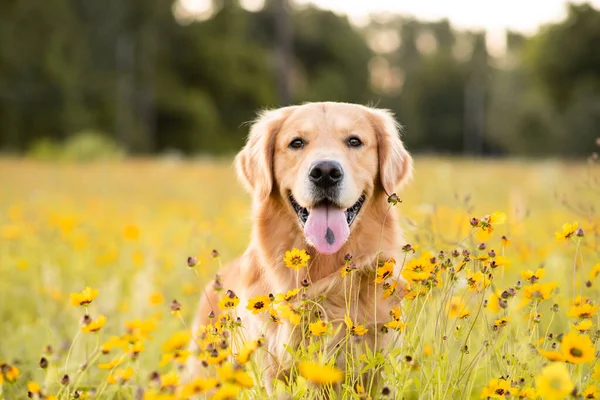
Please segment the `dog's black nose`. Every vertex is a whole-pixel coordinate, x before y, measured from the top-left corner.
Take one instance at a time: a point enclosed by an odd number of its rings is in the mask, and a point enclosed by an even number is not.
[[[315,185],[325,189],[330,188],[338,184],[343,179],[343,171],[341,165],[334,161],[319,161],[312,165],[309,172],[309,178]]]

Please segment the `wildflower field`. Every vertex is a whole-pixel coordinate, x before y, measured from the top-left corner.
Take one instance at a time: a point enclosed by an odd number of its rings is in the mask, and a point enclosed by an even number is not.
[[[222,312],[211,325],[193,333],[189,328],[203,287],[219,267],[244,252],[250,233],[249,199],[236,181],[229,161],[129,160],[87,164],[43,163],[17,159],[0,159],[0,399],[64,399],[87,398],[116,399],[260,399],[268,397],[263,378],[265,366],[257,361],[262,338],[246,336],[236,317],[238,307],[272,314],[272,323],[292,323],[309,338],[306,344],[290,350],[295,363],[288,380],[275,381],[273,398],[428,399],[507,398],[600,398],[599,328],[600,276],[600,168],[592,162],[535,162],[416,158],[415,180],[397,196],[402,201],[396,204],[407,241],[400,260],[382,260],[375,285],[384,285],[391,296],[406,292],[401,308],[394,309],[380,334],[393,336],[395,345],[378,354],[365,347],[360,337],[369,327],[349,316],[343,321],[328,321],[325,312],[315,321],[301,287],[289,293],[272,293],[243,305],[223,288]],[[347,353],[346,369],[338,369],[327,349],[336,332],[344,332],[340,348]],[[189,358],[199,358],[204,365],[204,376],[186,380],[184,368]],[[395,288],[385,272],[399,262],[408,287]],[[296,260],[294,267],[311,268],[303,253],[290,248],[289,260],[282,259],[282,268]],[[342,279],[353,279],[351,254],[340,268]],[[199,343],[200,351],[188,351],[191,337]]]

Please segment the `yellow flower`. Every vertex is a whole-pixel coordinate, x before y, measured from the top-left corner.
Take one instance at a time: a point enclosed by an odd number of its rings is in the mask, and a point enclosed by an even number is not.
[[[252,388],[254,385],[254,380],[242,369],[232,367],[234,366],[228,362],[217,368],[217,373],[222,382],[227,382],[238,385],[245,388]]]
[[[204,393],[216,387],[218,383],[218,379],[214,378],[201,378],[196,379],[185,385],[181,391],[181,398],[189,398],[194,396],[200,394]]]
[[[478,225],[482,231],[488,234],[492,233],[494,229],[494,225],[504,224],[507,218],[506,214],[502,212],[494,212],[493,214],[483,217]]]
[[[571,393],[574,387],[574,386],[570,378],[569,372],[565,364],[555,362],[543,368],[540,374],[535,378],[537,395],[546,400],[563,399]]]
[[[417,282],[424,281],[430,278],[434,268],[436,264],[431,262],[433,255],[425,251],[420,258],[414,259],[409,260],[405,265],[402,271],[402,276],[410,282]]]
[[[90,304],[99,294],[98,290],[90,287],[86,287],[81,293],[70,293],[71,304],[75,306],[86,306]]]
[[[573,325],[573,328],[581,333],[584,333],[590,330],[594,325],[591,319],[584,319],[578,323]]]
[[[470,311],[467,307],[463,300],[458,296],[453,296],[447,306],[447,311],[450,318],[457,318],[462,319],[467,317],[470,315]]]
[[[590,272],[589,277],[590,280],[593,280],[598,277],[599,274],[600,276],[600,263],[597,263],[592,269]]]
[[[600,396],[600,390],[597,386],[593,385],[589,385],[583,393],[583,398],[586,399],[598,399]]]
[[[384,291],[382,299],[383,300],[387,299],[395,293],[397,288],[398,282],[397,280],[392,281],[394,282],[388,283],[390,282],[385,282],[383,283],[383,287]]]
[[[517,398],[522,399],[537,399],[538,397],[536,392],[534,388],[528,387],[529,388],[524,388],[518,391],[517,395],[516,393]]]
[[[561,362],[565,361],[565,357],[561,352],[555,351],[549,351],[541,349],[538,349],[539,354],[546,358],[547,360],[552,361],[559,361]]]
[[[389,329],[395,330],[398,331],[403,331],[406,326],[406,324],[400,320],[393,320],[383,325]]]
[[[179,374],[178,376],[176,372],[170,372],[160,376],[160,388],[177,387],[179,384],[180,379]]]
[[[588,335],[580,335],[575,332],[571,332],[563,337],[561,344],[561,351],[565,357],[566,361],[575,364],[585,363],[594,361],[595,355],[595,349],[593,343]]]
[[[122,364],[125,360],[124,356],[120,356],[122,357],[115,357],[114,359],[107,363],[102,363],[98,364],[98,368],[106,370],[111,370],[118,366]]]
[[[191,334],[187,331],[182,331],[172,334],[168,340],[163,343],[162,349],[163,353],[170,353],[182,350],[188,346],[191,339]]]
[[[576,221],[572,224],[566,223],[562,225],[562,230],[560,231],[555,232],[555,239],[561,241],[567,240],[573,236],[574,235],[578,228],[578,222]]]
[[[511,262],[508,258],[504,256],[499,255],[493,258],[490,258],[486,264],[487,265],[494,269],[496,268],[508,266]]]
[[[139,228],[136,225],[130,224],[123,229],[123,235],[125,239],[130,240],[136,240],[139,238],[140,234]]]
[[[501,242],[505,247],[509,245],[511,241],[510,240],[510,239],[505,236],[502,236],[500,240],[501,240]]]
[[[252,311],[253,314],[258,314],[261,312],[266,310],[270,304],[272,300],[268,296],[264,295],[260,295],[262,296],[257,296],[249,300],[248,304],[246,308],[251,311]]]
[[[233,400],[238,399],[240,391],[241,391],[241,387],[237,385],[229,383],[220,386],[218,389],[210,399],[213,400]]]
[[[286,267],[296,269],[294,270],[299,270],[302,268],[307,266],[310,258],[310,255],[307,254],[305,250],[300,250],[295,248],[290,251],[286,251],[285,256],[283,260]]]
[[[287,303],[282,303],[277,310],[282,318],[287,319],[291,323],[296,326],[300,324],[301,318],[300,314],[291,304]]]
[[[587,297],[578,295],[573,298],[573,300],[571,304],[574,306],[579,306],[585,303],[591,302],[589,301],[591,300]]]
[[[403,316],[402,311],[396,304],[389,312],[390,316],[392,316],[393,320],[401,320],[399,319]]]
[[[239,352],[236,357],[236,361],[241,365],[243,365],[247,363],[251,355],[256,351],[259,346],[258,340],[253,340],[249,341],[246,341]]]
[[[346,314],[344,320],[347,327],[350,330],[351,334],[361,336],[368,332],[368,328],[367,330],[363,325],[354,325],[350,317]]]
[[[469,290],[480,292],[486,288],[491,284],[491,280],[485,275],[480,271],[474,272],[470,269],[466,269],[465,273]]]
[[[40,384],[34,381],[32,381],[27,383],[27,388],[28,392],[32,394],[36,394],[40,393],[41,389]]]
[[[5,363],[0,363],[0,387],[4,379],[8,382],[15,382],[19,375],[20,375],[20,371],[16,367],[9,365]]]
[[[500,308],[501,300],[501,294],[500,290],[495,292],[491,293],[488,301],[488,305],[487,309],[492,312],[494,313],[498,313],[500,311],[501,307]]]
[[[122,384],[128,381],[133,377],[134,371],[132,367],[129,367],[125,369],[118,369],[112,374],[107,378],[107,380],[109,384],[113,384],[117,383]]]
[[[275,300],[272,302],[276,303],[280,303],[286,301],[286,302],[291,300],[296,297],[296,295],[300,292],[300,288],[294,288],[296,289],[289,290],[287,293],[283,294],[280,293],[275,296]]]
[[[339,382],[343,379],[343,372],[334,366],[329,366],[323,365],[313,362],[300,362],[298,366],[300,374],[306,379],[311,382],[320,385],[328,385]]]
[[[375,280],[375,283],[380,283],[392,276],[395,264],[395,259],[391,258],[384,262],[382,266],[378,266],[377,269],[377,276]]]
[[[122,338],[117,336],[111,336],[108,341],[104,342],[101,347],[101,349],[102,353],[106,354],[116,348],[120,348],[124,350],[126,349],[128,342]]]
[[[511,320],[513,318],[509,317],[503,317],[499,319],[496,319],[494,322],[494,326],[497,327],[503,327],[507,325]]]
[[[584,303],[578,306],[572,306],[568,314],[569,317],[574,318],[588,319],[594,316],[597,312],[600,307],[594,305],[589,303]]]
[[[510,381],[503,379],[491,379],[488,384],[482,391],[480,398],[484,399],[491,398],[504,399],[511,395],[511,388]]]
[[[125,324],[126,329],[130,335],[134,337],[128,341],[134,341],[142,338],[153,339],[149,336],[156,328],[156,320],[150,319],[144,321],[136,319],[132,321],[126,321]]]
[[[161,292],[157,291],[154,291],[149,297],[149,301],[150,305],[160,305],[164,303],[164,296]]]
[[[309,333],[314,336],[321,336],[326,333],[327,329],[328,329],[328,325],[325,321],[319,320],[317,321],[309,324]]]
[[[425,355],[425,356],[429,356],[433,353],[433,349],[429,344],[425,344],[424,347],[423,351]]]
[[[528,285],[523,288],[524,302],[533,301],[535,300],[542,301],[550,298],[552,291],[558,286],[554,283],[547,283],[543,284],[535,283],[531,285]]]
[[[221,298],[218,304],[218,307],[223,310],[234,309],[239,304],[240,300],[235,294],[232,290],[228,290],[226,294]]]
[[[535,272],[530,270],[525,270],[521,271],[521,275],[524,279],[532,282],[533,283],[541,279],[545,276],[546,272],[547,271],[543,268],[538,268]]]
[[[93,320],[88,324],[80,327],[80,330],[86,333],[96,332],[100,330],[105,324],[107,319],[104,315],[100,315],[97,319]]]

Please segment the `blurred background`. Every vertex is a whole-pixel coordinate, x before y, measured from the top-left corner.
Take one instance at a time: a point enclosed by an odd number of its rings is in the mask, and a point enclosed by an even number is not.
[[[67,151],[89,158],[97,154],[146,154],[157,153],[196,154],[230,154],[241,147],[248,129],[241,124],[252,119],[258,109],[308,101],[341,101],[368,104],[393,110],[408,131],[404,138],[410,150],[416,153],[576,157],[590,154],[600,127],[600,1],[573,4],[562,0],[484,2],[472,0],[440,1],[238,0],[5,0],[0,2],[0,152],[52,158]]]

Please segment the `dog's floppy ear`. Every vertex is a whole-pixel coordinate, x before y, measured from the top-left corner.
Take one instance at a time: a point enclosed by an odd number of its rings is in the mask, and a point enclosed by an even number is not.
[[[377,136],[379,164],[379,179],[384,191],[390,196],[396,189],[402,186],[412,178],[413,170],[413,159],[405,148],[400,138],[401,126],[395,119],[392,113],[387,110],[369,108],[372,123]]]
[[[287,117],[291,112],[293,107],[280,108],[280,109],[264,111],[256,118],[251,127],[245,147],[237,155],[234,162],[237,172],[238,177],[250,193],[257,198],[265,198],[270,195],[273,188],[273,162],[276,134]]]

